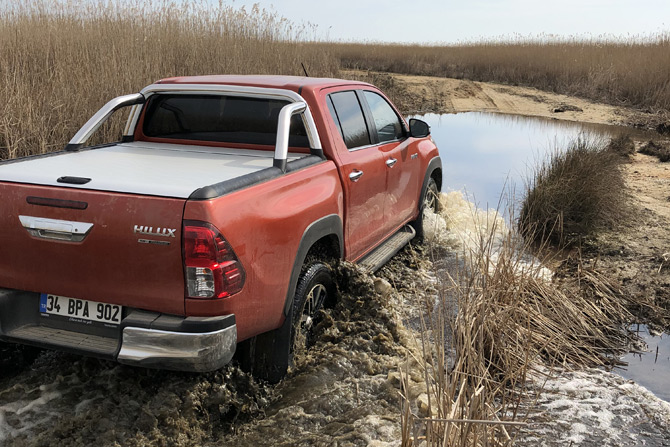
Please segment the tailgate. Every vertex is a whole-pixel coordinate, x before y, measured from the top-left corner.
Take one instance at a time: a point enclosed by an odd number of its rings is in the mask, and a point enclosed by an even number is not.
[[[182,218],[185,199],[169,198],[0,182],[0,195],[2,199],[0,220],[0,287],[52,294],[180,315],[184,315],[184,283],[181,246]]]

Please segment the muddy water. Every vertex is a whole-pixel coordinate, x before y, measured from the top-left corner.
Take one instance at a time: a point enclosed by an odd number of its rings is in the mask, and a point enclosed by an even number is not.
[[[645,325],[637,325],[631,329],[641,337],[641,345],[637,351],[628,354],[621,359],[627,363],[626,367],[616,370],[620,375],[644,386],[661,398],[670,402],[670,335],[652,331]]]
[[[0,445],[35,446],[66,445],[164,445],[191,446],[200,445],[285,446],[304,445],[398,445],[400,434],[398,406],[398,366],[405,358],[409,343],[395,308],[402,308],[400,293],[390,294],[390,287],[376,289],[375,278],[359,271],[356,266],[344,264],[336,267],[341,298],[337,306],[324,312],[318,327],[320,335],[315,347],[298,359],[286,380],[274,387],[258,383],[233,364],[211,374],[191,374],[141,369],[55,352],[42,352],[34,362],[19,349],[3,346],[3,358],[10,359],[0,371]],[[407,249],[379,274],[409,290],[436,293],[416,273],[416,255]]]

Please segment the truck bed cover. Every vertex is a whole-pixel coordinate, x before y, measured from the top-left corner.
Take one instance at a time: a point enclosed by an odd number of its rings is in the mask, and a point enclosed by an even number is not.
[[[69,153],[61,153],[53,156],[24,160],[0,165],[0,181],[16,182],[32,184],[179,198],[187,198],[199,188],[252,173],[273,166],[273,151],[157,143],[139,141],[118,144],[111,146]],[[90,182],[83,184],[59,183],[58,179],[64,176],[91,178]],[[288,153],[288,161],[303,158],[306,154]]]

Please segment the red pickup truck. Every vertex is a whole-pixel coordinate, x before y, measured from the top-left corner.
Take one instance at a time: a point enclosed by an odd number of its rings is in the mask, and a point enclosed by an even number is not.
[[[275,382],[285,375],[298,335],[310,336],[319,309],[335,300],[336,292],[329,263],[342,259],[363,264],[372,271],[380,267],[414,236],[422,237],[423,207],[435,205],[434,196],[441,187],[441,162],[426,123],[411,118],[409,126],[383,93],[370,84],[346,80],[277,76],[201,76],[163,79],[134,94],[113,99],[91,118],[62,151],[0,162],[0,248],[0,340],[90,355],[132,365],[191,371],[217,370],[236,355],[258,376]],[[129,116],[120,142],[86,147],[86,142],[110,116],[124,107]]]

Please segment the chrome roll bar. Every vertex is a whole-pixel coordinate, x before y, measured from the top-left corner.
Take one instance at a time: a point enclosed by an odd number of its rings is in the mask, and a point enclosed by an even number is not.
[[[123,107],[133,106],[123,133],[124,139],[132,136],[140,115],[140,105],[145,103],[151,95],[163,93],[178,94],[203,94],[237,96],[278,99],[286,100],[291,103],[282,108],[279,115],[273,166],[286,172],[291,116],[301,113],[312,153],[323,158],[323,150],[318,132],[310,110],[302,96],[290,90],[244,86],[209,84],[153,84],[144,88],[138,93],[122,96],[113,99],[103,106],[94,116],[90,118],[74,136],[67,145],[65,149],[69,151],[75,151],[82,147],[95,131],[117,110]]]
[[[145,97],[138,93],[118,97],[113,99],[106,104],[84,124],[65,147],[65,150],[72,151],[76,150],[83,146],[91,136],[115,111],[123,107],[145,103]]]
[[[289,138],[291,118],[295,114],[304,112],[307,108],[307,104],[305,102],[301,101],[289,104],[283,107],[279,114],[274,159],[273,166],[282,170],[282,172],[286,172],[286,166],[287,162]]]

